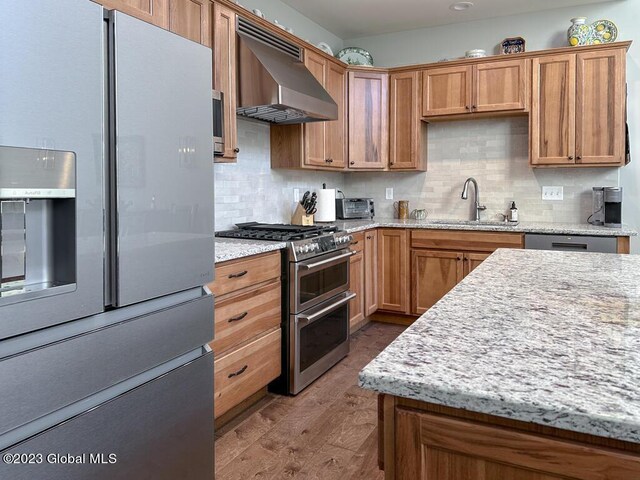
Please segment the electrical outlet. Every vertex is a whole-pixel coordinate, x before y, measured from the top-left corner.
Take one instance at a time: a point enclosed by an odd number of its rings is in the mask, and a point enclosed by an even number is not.
[[[563,186],[542,186],[542,200],[559,201],[563,200]]]
[[[296,187],[293,191],[294,196],[294,200],[295,202],[299,202],[300,200],[300,190],[297,188]]]
[[[386,199],[389,200],[393,200],[393,188],[386,188]]]

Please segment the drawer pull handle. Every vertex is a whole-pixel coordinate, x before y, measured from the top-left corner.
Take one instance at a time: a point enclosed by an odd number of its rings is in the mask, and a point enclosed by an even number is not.
[[[246,270],[238,273],[228,275],[228,277],[229,279],[238,278],[242,277],[248,273],[248,271]]]
[[[248,311],[246,311],[236,316],[229,318],[228,323],[233,323],[231,322],[239,321],[243,319],[248,315]]]
[[[352,245],[356,245],[360,242],[358,241],[354,241],[353,240]]]
[[[248,366],[249,365],[246,365],[236,372],[228,374],[228,378],[232,378],[238,376],[242,374],[247,370]]]

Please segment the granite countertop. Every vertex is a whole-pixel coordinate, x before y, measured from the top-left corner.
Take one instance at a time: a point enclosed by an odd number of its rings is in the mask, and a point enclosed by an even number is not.
[[[569,235],[614,236],[636,236],[638,232],[625,226],[621,228],[610,228],[586,224],[574,224],[547,222],[520,222],[516,227],[508,224],[498,225],[474,224],[473,223],[461,224],[444,223],[445,220],[438,219],[416,220],[405,220],[380,218],[372,220],[349,220],[333,222],[350,233],[379,227],[398,228],[415,228],[451,230],[487,231],[502,232],[535,233],[546,234]]]
[[[280,250],[286,247],[286,243],[278,242],[221,238],[215,237],[215,263],[218,263],[273,251]]]
[[[401,335],[360,373],[360,386],[374,391],[477,412],[640,444],[640,256],[592,253],[570,253],[546,251],[501,249],[492,255]]]

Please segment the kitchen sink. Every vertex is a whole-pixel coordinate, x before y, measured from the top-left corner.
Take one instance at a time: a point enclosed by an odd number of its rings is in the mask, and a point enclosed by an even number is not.
[[[494,227],[492,226],[501,227],[514,227],[519,225],[519,222],[492,221],[459,220],[445,220],[429,220],[428,223],[439,225],[466,226],[481,226]]]

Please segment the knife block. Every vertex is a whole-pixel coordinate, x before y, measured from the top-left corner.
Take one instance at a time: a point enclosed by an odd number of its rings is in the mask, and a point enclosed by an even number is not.
[[[298,203],[295,211],[292,217],[291,223],[295,225],[308,226],[314,226],[314,218],[313,214],[308,215],[302,205]]]

